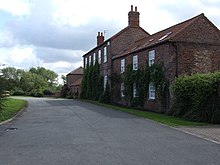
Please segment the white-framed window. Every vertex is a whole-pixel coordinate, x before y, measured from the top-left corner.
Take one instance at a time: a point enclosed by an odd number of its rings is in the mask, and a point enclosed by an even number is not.
[[[133,83],[133,97],[137,97],[137,90],[136,83]]]
[[[99,50],[98,53],[98,63],[101,64],[101,50]]]
[[[154,64],[155,56],[155,50],[151,50],[153,51],[149,51],[149,66],[150,66]]]
[[[89,67],[91,65],[92,59],[91,54],[89,57]]]
[[[121,62],[121,73],[124,73],[125,71],[125,59],[122,59]]]
[[[124,97],[125,95],[125,86],[123,81],[121,84],[121,90],[120,88],[121,93],[121,97]]]
[[[108,78],[107,76],[104,76],[104,85],[103,83],[104,86],[103,87],[105,92],[106,89]]]
[[[149,99],[150,99],[154,100],[155,98],[155,87],[153,83],[151,81],[149,84]]]
[[[107,62],[107,47],[104,47],[104,62],[103,60],[104,63]]]
[[[133,70],[138,70],[138,55],[134,55],[136,56],[133,56]]]
[[[95,64],[96,60],[96,53],[93,53],[93,66]]]
[[[85,64],[84,68],[88,67],[87,66],[87,58],[85,56],[85,63],[83,64]]]

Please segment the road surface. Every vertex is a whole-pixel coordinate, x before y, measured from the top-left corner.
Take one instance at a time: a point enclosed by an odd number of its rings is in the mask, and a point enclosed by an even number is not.
[[[199,138],[157,123],[128,114],[114,110],[74,100],[35,98],[25,98],[29,101],[29,105],[22,115],[11,122],[0,126],[0,165],[220,165],[220,145]]]

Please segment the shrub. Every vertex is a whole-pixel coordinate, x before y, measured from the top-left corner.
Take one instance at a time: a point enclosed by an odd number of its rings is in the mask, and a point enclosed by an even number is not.
[[[174,107],[171,112],[171,114],[177,116],[185,118],[190,120],[197,121],[201,121],[215,123],[220,123],[220,87],[220,72],[215,72],[217,73],[201,74],[197,74],[190,76],[186,76],[178,78],[176,80],[172,88],[174,92],[175,98]]]
[[[44,95],[49,96],[50,96],[54,94],[52,90],[48,89],[45,89],[43,92]]]
[[[14,89],[12,92],[13,95],[16,96],[21,96],[25,95],[25,92],[21,89]]]
[[[43,97],[44,96],[42,92],[36,92],[35,94],[34,92],[34,97]]]

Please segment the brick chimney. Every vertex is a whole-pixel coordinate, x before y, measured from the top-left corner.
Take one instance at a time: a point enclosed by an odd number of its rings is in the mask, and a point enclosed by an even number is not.
[[[104,37],[102,32],[100,32],[102,33],[98,32],[97,41],[97,46],[103,43],[104,41]]]
[[[135,11],[133,11],[133,5],[131,5],[131,10],[128,14],[128,25],[132,27],[139,27],[139,17],[140,13],[137,11],[137,7],[135,7]]]

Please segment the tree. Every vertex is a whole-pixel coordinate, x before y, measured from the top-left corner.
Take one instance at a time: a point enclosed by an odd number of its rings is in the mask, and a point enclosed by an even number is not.
[[[63,80],[63,84],[66,84],[67,82],[67,77],[65,75],[61,75],[61,79]]]

